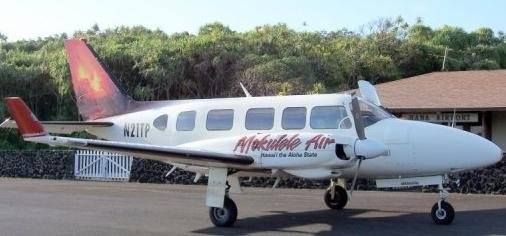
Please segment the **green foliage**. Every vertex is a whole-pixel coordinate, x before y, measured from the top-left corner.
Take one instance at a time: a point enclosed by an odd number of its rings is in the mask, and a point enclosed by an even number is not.
[[[495,33],[489,28],[480,28],[468,33],[461,28],[450,26],[434,29],[426,25],[420,20],[410,26],[400,17],[396,19],[381,19],[368,25],[364,31],[355,32],[344,29],[328,32],[299,32],[289,28],[286,24],[263,25],[246,32],[237,32],[218,22],[203,25],[197,34],[183,32],[169,35],[159,30],[151,30],[141,26],[131,27],[120,27],[102,30],[96,25],[85,31],[75,32],[74,37],[86,38],[115,78],[123,85],[122,89],[136,100],[152,100],[243,96],[238,82],[243,83],[253,95],[281,95],[334,92],[354,88],[357,80],[364,79],[378,83],[440,70],[446,47],[448,52],[445,68],[449,70],[506,69],[506,35],[502,32]],[[67,36],[63,34],[35,40],[7,42],[7,35],[0,34],[0,97],[22,96],[42,120],[78,120],[63,44]],[[20,148],[27,147],[14,132],[1,130],[0,135],[0,148]],[[4,105],[0,103],[0,119],[7,116]]]

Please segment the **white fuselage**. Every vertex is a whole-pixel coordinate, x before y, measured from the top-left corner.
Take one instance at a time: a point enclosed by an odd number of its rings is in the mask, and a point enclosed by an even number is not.
[[[248,169],[278,169],[297,176],[309,178],[324,178],[342,175],[349,177],[354,172],[356,160],[354,155],[353,144],[357,136],[354,126],[350,108],[351,96],[346,94],[327,94],[323,95],[310,95],[230,98],[168,101],[155,104],[152,108],[103,119],[102,121],[112,121],[115,125],[108,128],[93,129],[88,131],[106,140],[151,144],[165,146],[183,146],[213,151],[252,156],[256,161]],[[380,120],[366,127],[365,132],[367,137],[383,142],[389,148],[389,154],[365,161],[362,165],[361,176],[368,177],[400,177],[436,175],[486,166],[498,162],[502,156],[502,151],[493,143],[479,136],[460,130],[434,124],[403,120],[392,117]],[[318,128],[312,115],[313,107],[338,106],[345,116],[338,119],[337,128]],[[266,129],[257,130],[246,127],[246,113],[253,108],[273,108],[273,124]],[[208,112],[221,109],[232,109],[233,117],[231,127],[224,130],[208,130]],[[294,129],[285,129],[283,123],[283,113],[285,108],[304,107],[306,111],[304,125]],[[178,117],[182,112],[195,111],[194,127],[190,130],[178,130]],[[346,156],[336,154],[336,144],[344,144],[343,150]],[[166,119],[159,117],[167,115]],[[158,124],[154,124],[158,117]]]

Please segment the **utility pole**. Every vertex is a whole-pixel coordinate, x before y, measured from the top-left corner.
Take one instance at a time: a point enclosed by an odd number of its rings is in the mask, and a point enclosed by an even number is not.
[[[448,49],[447,45],[445,48],[443,61],[441,71],[445,71],[445,66],[447,55]]]

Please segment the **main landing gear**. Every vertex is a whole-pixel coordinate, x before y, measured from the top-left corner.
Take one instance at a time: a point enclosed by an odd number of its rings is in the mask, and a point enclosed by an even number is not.
[[[440,184],[439,187],[439,201],[433,205],[431,212],[431,216],[435,224],[442,225],[448,225],[452,223],[454,219],[455,213],[454,209],[450,203],[446,202],[447,197],[448,199],[449,193],[444,189],[442,184]]]
[[[237,207],[235,203],[229,196],[230,186],[227,181],[224,200],[223,207],[209,207],[209,216],[211,221],[215,226],[220,227],[230,227],[234,224],[237,219],[238,211]]]
[[[340,185],[333,179],[331,179],[330,185],[328,189],[325,191],[324,200],[326,205],[331,209],[339,210],[344,208],[348,201],[348,195],[346,189]]]
[[[224,203],[223,208],[211,207],[209,209],[209,214],[211,221],[215,226],[220,227],[228,227],[232,226],[235,222],[237,218],[238,210],[236,205],[232,199],[227,196],[226,196],[224,200]]]

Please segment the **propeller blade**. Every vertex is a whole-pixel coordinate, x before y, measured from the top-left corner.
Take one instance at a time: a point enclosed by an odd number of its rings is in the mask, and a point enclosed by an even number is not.
[[[361,117],[361,112],[359,102],[357,97],[353,97],[351,105],[352,105],[352,113],[358,138],[361,140],[365,140],[366,139],[365,134],[363,121]]]
[[[375,87],[370,83],[367,81],[363,80],[359,80],[358,83],[359,90],[362,98],[365,100],[370,102],[378,106],[381,106],[381,103],[377,92]]]
[[[350,191],[350,195],[351,197],[354,190],[356,183],[359,172],[363,158],[359,158],[359,160],[357,168],[355,172],[354,179],[353,177],[352,185]]]

